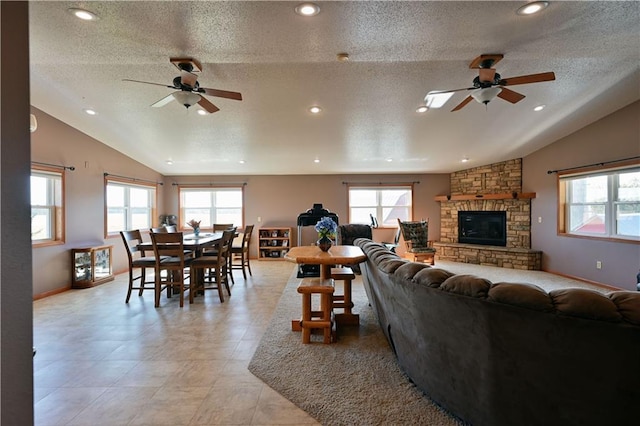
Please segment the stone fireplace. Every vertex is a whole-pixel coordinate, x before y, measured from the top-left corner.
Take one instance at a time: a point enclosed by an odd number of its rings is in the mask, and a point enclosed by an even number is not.
[[[435,197],[441,204],[441,232],[440,241],[434,243],[438,259],[519,269],[541,270],[541,252],[531,250],[531,201],[535,194],[522,192],[522,159],[515,159],[452,173],[450,182],[451,194]],[[458,213],[462,211],[476,211],[480,212],[497,211],[505,212],[506,220],[506,246],[481,245],[459,242],[459,224]]]

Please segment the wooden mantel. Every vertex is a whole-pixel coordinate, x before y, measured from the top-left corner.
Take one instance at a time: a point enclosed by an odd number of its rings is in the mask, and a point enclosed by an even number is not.
[[[495,200],[512,199],[529,199],[536,198],[536,193],[517,193],[512,193],[481,194],[472,195],[474,194],[454,195],[439,195],[435,197],[435,200],[440,202],[453,201],[482,200],[481,199]]]

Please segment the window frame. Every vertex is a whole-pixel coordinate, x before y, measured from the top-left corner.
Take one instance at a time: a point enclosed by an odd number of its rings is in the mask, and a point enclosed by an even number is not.
[[[180,230],[184,230],[187,229],[186,224],[191,218],[187,218],[185,214],[185,208],[189,208],[183,205],[183,192],[208,192],[212,194],[218,191],[233,190],[240,191],[241,198],[240,215],[240,224],[233,224],[239,229],[244,229],[245,223],[245,184],[231,184],[209,185],[203,185],[194,184],[190,185],[178,185],[178,224]],[[214,215],[211,215],[219,208],[215,206],[215,196],[211,206],[212,207],[203,207],[211,210],[210,215],[211,222],[210,226],[201,226],[201,229],[213,229],[213,223],[229,223],[225,221],[216,221]]]
[[[59,204],[56,203],[56,187],[52,188],[52,191],[47,190],[47,195],[48,199],[53,193],[53,204],[39,207],[52,210],[50,222],[53,229],[52,234],[52,238],[35,240],[31,239],[33,248],[65,244],[66,234],[66,230],[65,225],[66,221],[65,202],[66,197],[65,192],[65,170],[57,168],[38,165],[32,165],[30,174],[31,178],[35,175],[44,177],[49,176],[55,176],[60,182],[59,195]],[[31,204],[31,211],[35,205]]]
[[[120,231],[138,229],[145,231],[157,225],[158,222],[157,215],[158,184],[141,182],[136,180],[124,178],[105,176],[104,181],[104,234],[107,238],[119,235]],[[142,188],[150,191],[151,200],[149,208],[150,222],[148,227],[144,228],[134,228],[128,229],[131,225],[131,207],[125,202],[124,208],[126,212],[125,229],[110,232],[108,219],[110,207],[108,203],[108,188],[110,184],[117,186],[125,187],[127,193],[132,188],[138,189]]]
[[[636,244],[640,244],[640,237],[620,235],[616,233],[617,218],[616,214],[618,206],[622,204],[640,205],[640,201],[636,202],[622,201],[618,200],[618,178],[620,174],[631,172],[640,172],[640,161],[631,161],[622,163],[615,167],[607,166],[600,166],[585,168],[578,172],[570,170],[558,173],[557,177],[558,199],[558,223],[557,232],[559,236]],[[571,232],[570,227],[570,207],[578,205],[604,206],[605,225],[605,234],[601,235],[585,232]],[[579,179],[606,175],[607,179],[606,187],[607,191],[606,201],[600,202],[570,202],[571,191],[570,182]]]
[[[376,208],[376,219],[379,228],[383,229],[386,228],[393,229],[397,228],[397,225],[385,225],[383,218],[383,209],[392,207],[394,206],[386,206],[381,204],[382,196],[382,192],[386,190],[408,190],[410,194],[410,204],[406,206],[408,209],[408,216],[407,221],[412,221],[414,214],[414,184],[401,183],[369,184],[363,184],[353,183],[347,185],[347,201],[348,223],[353,223],[352,215],[351,194],[352,190],[376,190],[376,206],[371,206]]]

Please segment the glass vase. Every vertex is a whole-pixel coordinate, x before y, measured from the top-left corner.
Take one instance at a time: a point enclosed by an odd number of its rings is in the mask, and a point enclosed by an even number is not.
[[[333,243],[331,239],[326,236],[322,236],[321,238],[317,240],[317,245],[322,251],[326,252],[329,250]]]

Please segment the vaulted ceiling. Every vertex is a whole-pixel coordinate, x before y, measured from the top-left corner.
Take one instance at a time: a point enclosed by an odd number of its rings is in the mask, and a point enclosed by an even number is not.
[[[515,13],[525,2],[404,2],[368,1],[316,2],[321,12],[310,18],[294,13],[298,2],[241,1],[100,1],[82,2],[32,1],[30,7],[31,101],[32,105],[165,175],[197,174],[444,173],[526,155],[640,98],[640,2],[553,1],[540,13],[526,17]],[[451,112],[470,92],[457,92],[442,108],[416,113],[428,91],[467,88],[479,71],[468,66],[479,54],[503,53],[504,58],[495,66],[502,78],[553,71],[555,81],[509,87],[527,97],[514,105],[497,97],[486,106],[473,101],[459,111]],[[197,80],[202,87],[242,92],[243,101],[207,96],[221,111],[200,116],[196,105],[188,109],[174,101],[158,109],[150,106],[176,90],[167,88],[180,71],[168,60],[172,57],[192,57],[203,65]],[[89,22],[78,20],[67,9],[81,5],[100,18]],[[162,84],[154,85],[126,82],[124,78]],[[338,53],[349,53],[348,62],[337,61]],[[310,114],[309,107],[316,105],[323,109],[319,114]],[[86,115],[85,108],[97,111],[95,116]],[[537,105],[547,105],[541,112],[533,112]]]

